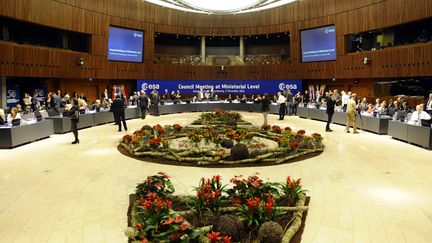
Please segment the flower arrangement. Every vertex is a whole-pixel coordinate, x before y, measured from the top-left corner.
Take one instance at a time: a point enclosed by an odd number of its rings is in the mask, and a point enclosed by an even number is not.
[[[199,187],[195,188],[197,195],[193,203],[194,207],[197,211],[201,213],[205,211],[215,212],[219,211],[222,204],[222,195],[223,187],[221,183],[221,176],[217,175],[210,178],[201,178]]]
[[[149,193],[146,197],[140,199],[133,217],[135,221],[133,236],[136,240],[151,242],[169,241],[172,242],[183,240],[187,240],[194,232],[186,222],[183,216],[176,216],[171,214],[170,210],[172,203],[171,201],[158,196],[154,193]]]
[[[219,232],[211,231],[207,236],[210,242],[212,243],[216,243],[220,242],[225,243],[231,243],[231,237],[229,236],[219,236],[220,233]]]
[[[124,143],[128,143],[132,141],[132,136],[128,134],[126,135],[124,135],[122,139],[122,140]]]
[[[243,129],[239,129],[233,130],[235,129],[226,128],[226,131],[225,135],[229,138],[237,141],[238,142],[242,141],[243,140],[250,140],[253,138],[252,134],[247,131],[248,130]]]
[[[291,148],[296,149],[299,147],[299,142],[297,142],[293,141],[295,142],[290,142],[290,144],[289,144]]]
[[[154,137],[152,138],[151,138],[149,143],[150,147],[154,149],[158,148],[161,144],[162,140],[160,137]]]
[[[193,142],[197,144],[203,139],[203,137],[198,130],[193,130],[195,131],[191,131],[187,133],[187,137]]]
[[[289,205],[293,205],[296,200],[298,200],[298,198],[299,194],[305,192],[306,190],[302,187],[300,178],[296,179],[291,179],[291,177],[289,175],[286,179],[286,181],[281,187],[283,195],[283,196],[287,198],[289,202]]]
[[[245,203],[246,199],[254,198],[256,197],[266,199],[271,195],[279,196],[279,192],[276,184],[271,182],[265,182],[259,178],[258,173],[254,174],[256,175],[250,176],[246,179],[241,176],[236,176],[229,181],[235,185],[232,188],[227,190],[228,197],[232,200],[233,204],[241,204]]]
[[[306,133],[305,130],[298,130],[297,133],[297,135],[304,135]]]
[[[178,124],[174,124],[173,127],[174,131],[176,132],[180,132],[181,131],[183,127],[182,126]]]
[[[278,146],[281,147],[288,147],[288,146],[290,143],[289,139],[285,137],[278,137],[277,140]]]
[[[277,134],[280,134],[281,133],[281,129],[280,126],[274,125],[272,127],[272,131]]]
[[[165,131],[161,125],[160,124],[156,124],[158,125],[153,126],[153,129],[160,135],[165,133]]]
[[[275,199],[271,196],[265,199],[257,197],[247,199],[245,205],[241,205],[240,218],[246,222],[248,227],[257,228],[263,223],[274,219],[283,215],[284,213],[276,209]]]
[[[212,142],[216,144],[217,145],[219,145],[222,141],[222,136],[221,135],[217,135],[212,138]]]
[[[163,197],[171,194],[175,191],[173,186],[169,178],[170,178],[166,173],[162,172],[158,172],[157,174],[152,176],[148,176],[146,180],[145,180],[141,183],[137,185],[136,189],[135,194],[137,198],[141,198],[146,196],[150,193],[154,193],[158,196]]]

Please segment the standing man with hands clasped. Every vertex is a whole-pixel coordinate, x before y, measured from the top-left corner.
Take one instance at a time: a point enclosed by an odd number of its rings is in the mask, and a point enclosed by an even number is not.
[[[326,127],[326,132],[331,132],[334,131],[330,129],[330,124],[332,121],[332,119],[334,112],[336,102],[336,98],[334,93],[333,93],[327,98],[326,107],[326,112],[328,115],[328,119]]]
[[[138,100],[138,104],[140,108],[141,112],[141,118],[144,119],[146,118],[146,114],[148,107],[149,103],[148,98],[146,95],[144,90],[141,90],[140,96],[139,96]]]
[[[356,113],[357,109],[356,98],[357,97],[356,93],[352,93],[352,94],[351,98],[347,100],[347,114],[346,127],[345,131],[346,133],[350,133],[350,124],[352,121],[353,125],[353,133],[355,134],[359,133],[357,132]]]
[[[121,125],[121,121],[123,124],[123,128],[124,126],[125,131],[127,131],[127,127],[125,119],[125,102],[122,100],[120,95],[117,95],[110,108],[110,112],[111,110],[114,114],[114,116],[115,120],[118,125],[118,131],[121,132],[122,130]]]

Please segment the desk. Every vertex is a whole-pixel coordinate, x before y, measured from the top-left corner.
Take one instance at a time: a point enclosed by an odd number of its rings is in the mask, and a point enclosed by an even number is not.
[[[44,120],[39,122],[19,126],[11,127],[0,126],[0,148],[12,148],[24,144],[48,137],[54,133],[53,126],[53,120]]]
[[[424,127],[406,124],[399,121],[390,121],[389,124],[388,134],[394,138],[414,144],[421,146],[428,149],[432,149],[432,128],[428,127]]]
[[[109,123],[114,122],[114,117],[112,112],[107,111],[101,112],[103,111],[95,113],[94,114],[94,125],[98,125],[105,124]]]
[[[54,133],[59,134],[65,133],[71,131],[71,119],[68,117],[53,116],[48,118],[46,118],[52,120],[54,125]],[[82,114],[79,116],[78,129],[80,129],[94,126],[95,124],[95,114],[97,113],[90,113],[88,114]]]

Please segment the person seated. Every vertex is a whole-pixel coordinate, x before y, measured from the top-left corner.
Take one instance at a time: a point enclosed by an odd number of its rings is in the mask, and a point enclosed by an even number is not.
[[[176,95],[176,99],[181,100],[182,96],[181,95],[180,90],[177,90]]]
[[[218,95],[216,94],[215,96],[214,94],[213,101],[219,101]]]
[[[103,98],[101,102],[101,108],[105,109],[105,110],[109,109],[110,105],[108,101],[108,99],[104,98]]]
[[[254,101],[254,103],[261,103],[262,99],[261,95],[258,94]]]
[[[7,118],[7,120],[11,125],[14,120],[22,119],[21,118],[21,116],[16,107],[15,107],[11,109],[10,113]]]
[[[369,103],[368,106],[368,108],[366,112],[372,115],[376,110],[375,106],[373,104]]]
[[[247,99],[246,95],[243,95],[240,101],[240,103],[246,103]]]
[[[36,111],[40,111],[45,110],[45,106],[42,106],[40,102],[41,101],[36,101],[35,105],[34,108],[35,106],[34,110]]]
[[[92,106],[92,110],[96,110],[96,112],[100,112],[101,105],[101,101],[98,99],[96,99]]]
[[[32,103],[30,95],[27,93],[24,94],[23,102],[24,106],[24,110],[27,112],[30,112],[31,111],[31,107]]]
[[[381,104],[379,108],[377,110],[380,115],[388,115],[388,110],[387,105],[385,99]]]
[[[0,125],[4,125],[6,121],[5,114],[4,110],[2,109],[0,109]]]
[[[80,111],[81,114],[85,114],[88,109],[88,105],[86,101],[83,99],[79,98],[78,101],[78,103]]]
[[[193,97],[191,102],[194,103],[198,101],[197,96],[195,96]]]
[[[232,98],[231,94],[229,94],[227,99],[224,100],[231,103],[232,102]]]
[[[423,106],[421,105],[417,105],[416,107],[416,111],[412,113],[410,120],[409,119],[408,124],[421,126],[422,119],[423,120],[431,120],[431,117],[427,112],[423,111]]]
[[[23,113],[22,106],[19,104],[17,104],[16,107],[18,113]]]

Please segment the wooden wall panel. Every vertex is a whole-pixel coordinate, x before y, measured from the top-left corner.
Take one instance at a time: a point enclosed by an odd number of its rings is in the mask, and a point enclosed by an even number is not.
[[[401,76],[432,76],[432,44],[423,44],[389,48],[383,50],[360,53],[345,54],[345,35],[391,26],[432,16],[432,1],[428,0],[304,0],[277,8],[254,13],[220,16],[188,13],[165,8],[135,0],[91,0],[2,0],[0,4],[0,15],[58,28],[91,34],[91,53],[81,53],[45,48],[26,46],[9,43],[0,42],[0,76],[23,76],[68,78],[129,79],[154,78],[167,79],[268,79],[290,78],[313,79],[388,77]],[[218,66],[153,65],[155,32],[196,35],[249,35],[282,32],[291,32],[290,60],[289,64],[273,65],[226,67],[223,72]],[[336,24],[337,46],[337,62],[301,63],[299,33],[301,29],[312,28],[332,24]],[[108,25],[114,25],[143,30],[145,34],[144,45],[144,63],[140,64],[107,61]],[[77,58],[85,58],[85,65],[79,67],[76,63]],[[370,57],[371,65],[362,65],[363,57]]]

